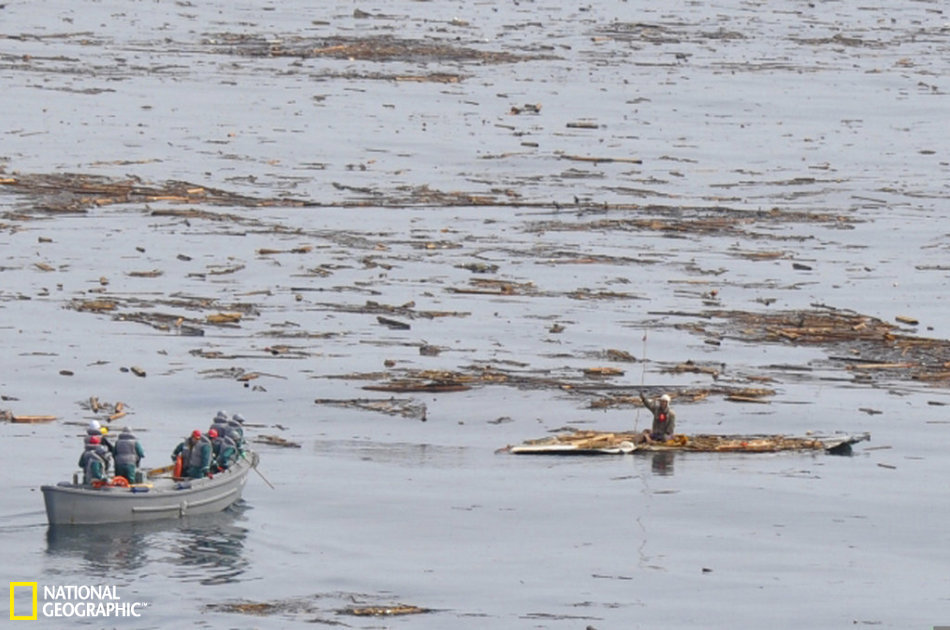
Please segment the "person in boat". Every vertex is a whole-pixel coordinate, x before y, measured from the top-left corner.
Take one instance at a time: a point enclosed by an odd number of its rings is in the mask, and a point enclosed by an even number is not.
[[[671,398],[668,394],[664,394],[657,399],[649,399],[640,391],[640,398],[646,408],[650,410],[653,415],[653,421],[652,428],[643,432],[644,441],[649,442],[663,442],[668,440],[673,437],[675,428],[675,413],[670,406]]]
[[[87,447],[80,459],[80,465],[82,466],[84,475],[83,483],[88,485],[97,480],[102,480],[106,478],[107,464],[102,454],[108,451],[100,443],[100,438],[97,436],[90,436]]]
[[[229,419],[227,412],[223,410],[219,410],[213,420],[210,428],[209,429],[209,435],[211,429],[216,430],[219,436],[225,435],[228,427]]]
[[[109,452],[110,454],[114,454],[115,446],[107,439],[108,428],[102,427],[98,420],[92,419],[87,428],[85,440],[86,444],[88,444],[90,438],[94,436],[99,437],[101,445],[105,447]]]
[[[135,483],[136,473],[136,469],[142,459],[145,455],[143,447],[132,432],[130,428],[126,425],[120,434],[115,446],[115,472],[116,476],[123,476],[131,483]]]
[[[239,413],[235,413],[228,422],[228,430],[225,434],[232,440],[239,451],[243,451],[245,443],[243,425],[245,421],[244,417]]]
[[[84,441],[84,450],[79,459],[78,464],[79,468],[85,472],[87,461],[93,454],[102,460],[103,470],[103,476],[105,476],[109,470],[111,459],[111,454],[109,448],[102,444],[102,438],[97,435],[87,435]]]
[[[222,435],[214,428],[209,430],[208,435],[212,442],[213,456],[212,470],[215,472],[221,472],[228,469],[237,458],[237,448],[232,439],[226,435]]]
[[[212,462],[213,450],[211,442],[206,435],[202,435],[200,431],[196,429],[192,432],[188,452],[188,458],[184,460],[184,473],[186,477],[195,478],[202,478],[208,475]]]

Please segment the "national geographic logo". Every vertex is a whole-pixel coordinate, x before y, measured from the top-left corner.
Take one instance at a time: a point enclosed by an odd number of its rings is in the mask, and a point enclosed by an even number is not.
[[[10,582],[10,619],[15,621],[24,620],[36,620],[38,611],[38,600],[37,596],[38,586],[36,582]],[[16,602],[18,589],[21,593],[25,593],[28,588],[31,593],[31,598],[30,615],[17,614]]]
[[[143,609],[147,607],[149,603],[124,601],[120,598],[115,585],[94,585],[42,586],[43,597],[41,605],[38,595],[40,588],[37,582],[16,582],[10,581],[10,621],[32,621],[41,618],[87,618],[140,617]]]

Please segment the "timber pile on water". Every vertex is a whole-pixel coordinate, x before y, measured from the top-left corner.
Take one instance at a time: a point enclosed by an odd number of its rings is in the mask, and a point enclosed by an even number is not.
[[[849,435],[792,437],[783,435],[722,435],[706,434],[688,435],[678,434],[666,442],[636,443],[642,439],[641,434],[630,432],[607,432],[588,430],[579,430],[549,437],[525,441],[520,445],[510,445],[501,450],[516,454],[565,453],[601,452],[606,453],[618,453],[638,451],[744,452],[753,453],[770,453],[786,451],[823,451],[869,439],[869,434]]]

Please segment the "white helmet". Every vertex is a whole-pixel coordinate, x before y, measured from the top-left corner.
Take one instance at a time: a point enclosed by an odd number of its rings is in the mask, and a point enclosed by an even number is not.
[[[88,429],[94,431],[100,431],[101,427],[101,426],[98,420],[93,419],[89,422]]]
[[[663,394],[660,398],[661,401],[665,401],[666,403],[670,403],[671,401],[671,397],[667,394]]]

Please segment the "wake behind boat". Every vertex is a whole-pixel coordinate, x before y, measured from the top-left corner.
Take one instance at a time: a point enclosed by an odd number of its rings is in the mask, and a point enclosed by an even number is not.
[[[249,472],[260,460],[254,451],[245,451],[229,468],[210,477],[187,479],[173,477],[170,470],[156,469],[159,474],[152,476],[143,468],[143,483],[118,486],[110,485],[93,486],[79,483],[79,479],[42,487],[49,525],[88,525],[108,523],[148,521],[179,518],[222,511],[240,499]]]

